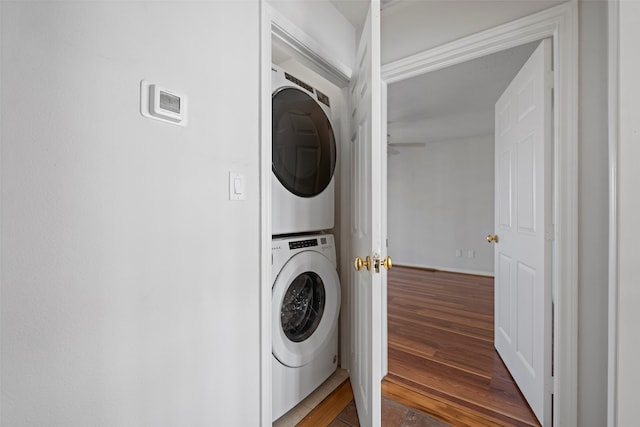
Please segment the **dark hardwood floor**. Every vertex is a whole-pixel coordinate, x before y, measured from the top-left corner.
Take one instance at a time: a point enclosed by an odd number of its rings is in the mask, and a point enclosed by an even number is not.
[[[350,380],[347,379],[304,418],[296,427],[361,427],[354,399]],[[414,410],[392,400],[382,397],[381,402],[381,427],[451,427],[450,425],[439,421],[419,411]]]
[[[389,374],[383,381],[382,390],[384,396],[433,416],[454,426],[539,426],[537,421],[493,346],[493,278],[393,266],[388,275]]]

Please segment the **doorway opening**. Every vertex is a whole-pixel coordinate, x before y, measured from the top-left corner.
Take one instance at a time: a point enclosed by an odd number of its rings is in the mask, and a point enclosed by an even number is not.
[[[551,38],[553,49],[553,133],[552,168],[553,172],[552,213],[554,226],[548,237],[553,243],[552,262],[553,268],[551,281],[553,289],[554,304],[551,310],[553,318],[553,376],[548,389],[552,391],[552,420],[544,425],[575,425],[577,421],[577,313],[578,303],[576,263],[577,241],[577,230],[575,225],[577,220],[577,62],[577,3],[570,2],[435,48],[429,49],[405,58],[387,64],[382,67],[382,80],[388,85],[420,75],[536,40]],[[387,372],[388,360],[383,360],[383,372]],[[383,334],[383,343],[388,339]],[[386,316],[386,306],[382,312]],[[383,359],[387,356],[383,350]]]
[[[495,349],[493,341],[494,331],[494,246],[487,243],[487,236],[494,233],[495,199],[494,105],[541,41],[535,41],[394,83],[388,86],[388,151],[387,171],[388,193],[388,251],[394,255],[396,265],[403,265],[388,275],[388,376],[384,387],[390,395],[397,393],[399,385],[414,390],[412,403],[447,421],[463,416],[486,421],[538,425],[537,421]]]

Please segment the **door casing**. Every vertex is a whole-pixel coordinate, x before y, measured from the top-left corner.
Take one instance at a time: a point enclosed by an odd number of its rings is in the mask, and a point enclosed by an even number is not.
[[[555,229],[553,256],[552,285],[555,291],[553,361],[554,369],[553,404],[554,410],[553,425],[577,426],[577,317],[578,313],[577,266],[578,241],[577,236],[577,223],[578,97],[578,4],[576,0],[566,3],[417,54],[384,65],[381,71],[383,83],[389,84],[514,47],[549,37],[553,40],[554,88],[553,175],[553,214]],[[387,340],[385,335],[383,342],[383,351],[386,356]],[[387,373],[386,358],[383,372]],[[381,101],[386,106],[386,98]]]

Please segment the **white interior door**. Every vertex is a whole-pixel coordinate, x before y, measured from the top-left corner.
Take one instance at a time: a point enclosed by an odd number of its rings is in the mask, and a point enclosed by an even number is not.
[[[551,426],[552,379],[551,374],[552,346],[551,244],[553,237],[551,197],[551,134],[552,124],[551,99],[552,76],[551,65],[552,46],[550,40],[543,40],[497,102],[495,108],[495,227],[498,237],[495,242],[495,346],[536,416],[544,426]]]
[[[351,145],[351,222],[350,227],[352,260],[358,257],[364,260],[370,259],[369,269],[365,265],[358,271],[351,269],[350,281],[352,322],[351,347],[351,381],[361,426],[379,426],[381,422],[381,397],[380,393],[381,363],[381,275],[375,272],[373,257],[381,255],[381,214],[382,210],[381,195],[381,153],[380,114],[381,110],[380,91],[380,3],[376,0],[371,2],[369,12],[358,47],[356,69],[350,88],[353,125]]]

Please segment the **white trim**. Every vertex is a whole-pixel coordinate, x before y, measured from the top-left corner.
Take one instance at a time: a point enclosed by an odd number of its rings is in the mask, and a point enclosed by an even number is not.
[[[290,49],[297,54],[297,59],[314,68],[317,73],[339,87],[347,87],[353,72],[351,68],[339,60],[332,54],[321,47],[316,40],[309,36],[288,19],[275,9],[269,6],[270,21],[271,29],[269,37],[274,37]]]
[[[554,393],[554,415],[553,424],[557,426],[577,426],[577,383],[578,289],[577,257],[578,251],[577,212],[578,177],[577,173],[578,147],[578,0],[571,1],[535,14],[417,54],[382,66],[382,79],[388,84],[547,37],[553,37],[555,71],[554,152],[554,217],[556,230],[553,279],[557,289],[556,302],[554,309],[554,364],[556,383]]]
[[[608,4],[608,65],[608,98],[609,180],[609,247],[608,332],[608,362],[607,427],[613,427],[617,426],[617,376],[618,322],[618,264],[617,203],[617,185],[618,177],[617,162],[618,158],[619,102],[619,84],[618,80],[619,64],[619,0],[610,0]]]
[[[382,204],[381,217],[381,226],[382,232],[381,253],[383,258],[389,255],[388,250],[388,169],[387,150],[388,142],[387,137],[388,133],[387,124],[387,99],[388,87],[385,81],[381,81],[381,115],[380,119],[382,144],[381,159],[381,180],[382,184],[381,191]],[[388,275],[386,270],[381,269],[381,355],[381,381],[388,373],[388,304],[387,304],[388,292],[387,283]]]
[[[2,232],[3,228],[2,213],[2,194],[4,194],[4,189],[2,185],[2,174],[0,169],[0,288],[4,290],[5,283],[2,278],[4,277],[3,271],[4,257],[2,254],[4,254],[3,247],[1,242],[4,242]],[[1,136],[3,135],[2,128],[2,108],[0,105],[0,164],[2,164],[2,154],[3,140]],[[0,374],[0,395],[3,395],[4,390],[2,384],[4,384],[1,371]],[[3,94],[2,85],[2,68],[0,65],[0,94]],[[2,6],[0,3],[0,22],[2,22]],[[0,339],[0,354],[4,354],[1,341]],[[0,46],[2,46],[2,32],[0,29]],[[2,291],[0,290],[0,306],[2,306]],[[0,331],[2,331],[2,321],[0,318]],[[0,405],[0,420],[2,414],[1,403]],[[2,358],[0,356],[0,364]]]
[[[272,248],[271,239],[271,187],[272,153],[270,145],[265,143],[271,139],[271,22],[270,7],[266,4],[266,0],[260,0],[260,68],[259,72],[260,80],[260,140],[259,144],[260,160],[260,278],[259,284],[260,312],[260,418],[262,426],[272,426],[272,364],[271,333],[272,329],[271,318],[271,303],[272,295],[270,283],[272,282],[271,269],[271,252]]]
[[[466,269],[455,268],[440,266],[419,264],[413,263],[395,262],[394,260],[396,266],[420,269],[433,270],[447,272],[464,274],[481,276],[490,277],[494,277],[494,271],[486,271]]]
[[[352,265],[348,260],[351,253],[351,239],[346,237],[350,231],[350,226],[351,217],[350,212],[351,202],[350,167],[351,163],[349,159],[351,151],[350,128],[351,112],[349,100],[350,96],[350,90],[348,86],[341,89],[343,102],[341,110],[340,135],[341,135],[340,154],[338,161],[340,168],[340,186],[338,192],[340,196],[339,210],[340,222],[340,251],[341,259],[348,262],[339,262],[341,282],[343,288],[340,318],[340,366],[344,369],[351,371],[351,323],[352,319],[351,306],[351,298],[352,288],[349,283]]]
[[[558,28],[559,22],[570,16],[569,10],[573,9],[573,5],[578,3],[574,0],[566,3],[540,12],[484,31],[383,65],[381,69],[384,81],[389,84],[403,80],[500,51],[552,36]]]

